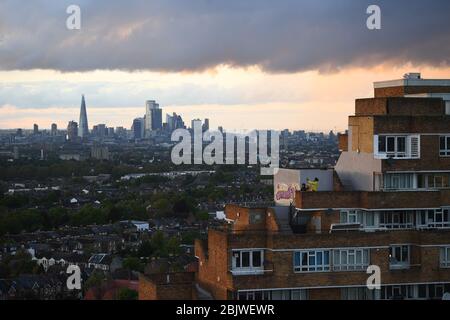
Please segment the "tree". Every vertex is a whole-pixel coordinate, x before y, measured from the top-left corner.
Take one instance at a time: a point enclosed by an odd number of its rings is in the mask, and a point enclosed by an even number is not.
[[[128,257],[124,259],[123,263],[123,267],[128,270],[129,278],[130,280],[132,271],[137,271],[142,272],[143,270],[143,266],[140,261],[139,258],[133,257]]]
[[[138,300],[138,292],[134,290],[127,288],[120,288],[117,295],[118,300]]]

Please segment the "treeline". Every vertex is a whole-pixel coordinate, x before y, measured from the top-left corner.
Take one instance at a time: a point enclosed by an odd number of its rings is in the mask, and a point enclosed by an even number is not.
[[[0,236],[7,233],[16,234],[23,232],[33,232],[39,230],[52,230],[65,225],[80,226],[95,224],[102,224],[113,223],[122,220],[129,220],[134,219],[143,220],[147,220],[146,205],[141,201],[126,200],[115,203],[107,203],[100,207],[90,205],[86,205],[77,210],[68,209],[63,207],[54,207],[47,210],[41,209],[28,209],[8,210],[2,206],[0,209]]]

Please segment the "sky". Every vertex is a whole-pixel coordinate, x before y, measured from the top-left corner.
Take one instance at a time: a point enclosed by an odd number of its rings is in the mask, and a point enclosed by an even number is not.
[[[31,128],[34,122],[48,129],[53,121],[63,128],[71,120],[78,121],[81,95],[85,93],[90,126],[103,122],[110,126],[131,126],[133,118],[144,115],[145,100],[157,100],[165,113],[178,112],[188,124],[192,118],[209,118],[212,127],[222,126],[228,129],[301,129],[317,131],[346,130],[347,116],[354,112],[354,99],[373,96],[373,82],[401,78],[406,72],[421,72],[423,78],[450,78],[450,0],[419,1],[415,0],[378,1],[374,0],[226,0],[58,0],[0,0],[0,128]],[[367,6],[377,4],[381,10],[381,30],[369,30],[366,26]],[[81,8],[81,30],[67,30],[67,6],[75,4]]]

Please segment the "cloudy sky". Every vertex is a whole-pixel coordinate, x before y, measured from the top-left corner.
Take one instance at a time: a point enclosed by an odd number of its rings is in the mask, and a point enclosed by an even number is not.
[[[130,126],[134,117],[143,115],[145,100],[156,99],[166,112],[176,112],[182,115],[187,123],[193,117],[210,118],[212,126],[222,125],[230,129],[271,128],[275,129],[342,130],[346,128],[348,114],[352,113],[355,98],[372,96],[372,82],[398,78],[408,71],[421,72],[424,78],[450,78],[450,1],[388,0],[384,1],[348,0],[122,0],[0,0],[0,128],[30,128],[34,122],[44,128],[55,122],[64,128],[69,120],[77,120],[81,94],[85,93],[90,124],[103,123],[112,126]],[[367,8],[372,3],[381,7],[382,30],[368,30],[366,26]],[[81,30],[66,29],[67,7],[73,3],[81,8]]]

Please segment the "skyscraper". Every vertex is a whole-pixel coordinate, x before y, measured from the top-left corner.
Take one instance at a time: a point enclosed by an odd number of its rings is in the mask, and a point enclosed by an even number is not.
[[[89,135],[88,122],[86,109],[85,98],[83,94],[82,97],[80,112],[79,125],[78,136],[82,138],[86,138]]]
[[[140,139],[144,137],[144,118],[138,118],[134,119],[132,127],[133,137],[135,139]]]
[[[146,104],[145,129],[146,135],[149,135],[151,131],[162,129],[162,109],[159,108],[159,104],[157,103],[153,100],[147,100]]]
[[[78,126],[77,122],[73,121],[71,121],[68,123],[67,132],[67,139],[70,141],[75,141],[78,136]]]
[[[51,126],[51,136],[56,136],[57,134],[57,124],[53,123]]]
[[[33,127],[33,132],[35,135],[39,134],[39,128],[37,124],[34,124]]]

